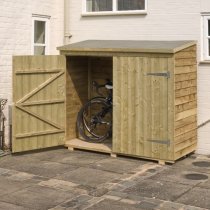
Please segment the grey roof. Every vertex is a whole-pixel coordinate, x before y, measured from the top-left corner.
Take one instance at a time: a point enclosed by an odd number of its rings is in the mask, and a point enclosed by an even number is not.
[[[193,41],[148,41],[126,40],[85,40],[87,41],[83,41],[67,45],[60,47],[56,48],[61,51],[62,51],[91,52],[91,51],[98,52],[96,51],[105,52],[145,52],[166,53],[173,53],[181,50],[187,47],[189,47],[195,44],[197,42]]]

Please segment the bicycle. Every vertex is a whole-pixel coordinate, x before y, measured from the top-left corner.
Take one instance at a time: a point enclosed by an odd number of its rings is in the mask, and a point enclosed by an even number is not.
[[[100,143],[112,136],[112,102],[113,104],[112,96],[112,92],[113,86],[111,81],[107,80],[106,84],[100,85],[95,81],[92,84],[96,89],[97,94],[100,95],[91,99],[82,107],[78,113],[77,120],[77,128],[79,133],[84,140],[97,143]],[[102,96],[102,95],[99,91],[100,88],[106,88],[108,91],[108,96],[106,97]]]

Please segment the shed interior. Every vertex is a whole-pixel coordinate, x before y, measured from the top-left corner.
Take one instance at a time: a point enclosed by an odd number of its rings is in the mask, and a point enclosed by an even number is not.
[[[105,84],[107,78],[112,81],[113,77],[113,57],[107,57],[73,56],[66,56],[67,63],[66,80],[66,138],[67,142],[75,148],[81,148],[88,149],[92,150],[94,148],[104,152],[110,152],[112,148],[112,139],[105,140],[102,144],[90,143],[80,140],[82,139],[78,132],[76,125],[77,117],[79,111],[84,104],[90,99],[94,97],[98,96],[95,89],[92,84],[93,81],[95,81],[99,84]],[[100,91],[105,97],[107,94],[106,88],[101,88]]]

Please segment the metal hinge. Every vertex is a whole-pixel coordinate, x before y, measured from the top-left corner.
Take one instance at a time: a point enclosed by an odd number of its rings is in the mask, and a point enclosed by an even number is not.
[[[151,142],[152,143],[165,144],[169,146],[170,144],[170,140],[156,140],[148,139],[147,141]]]
[[[150,76],[161,76],[165,77],[170,78],[170,72],[160,72],[162,73],[158,72],[156,73],[148,73],[145,75]]]

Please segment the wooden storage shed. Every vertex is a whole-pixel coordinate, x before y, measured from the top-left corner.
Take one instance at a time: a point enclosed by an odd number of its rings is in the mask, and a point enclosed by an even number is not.
[[[172,162],[194,151],[197,143],[197,116],[196,112],[197,102],[197,76],[196,43],[192,41],[119,41],[89,40],[59,47],[61,56],[16,56],[13,60],[14,71],[13,80],[14,89],[13,130],[13,152],[17,152],[65,144],[70,148],[77,148],[145,158],[167,162]],[[77,114],[80,109],[95,93],[91,87],[92,81],[104,82],[108,78],[113,81],[113,135],[110,143],[98,144],[88,143],[79,139],[76,127]]]

